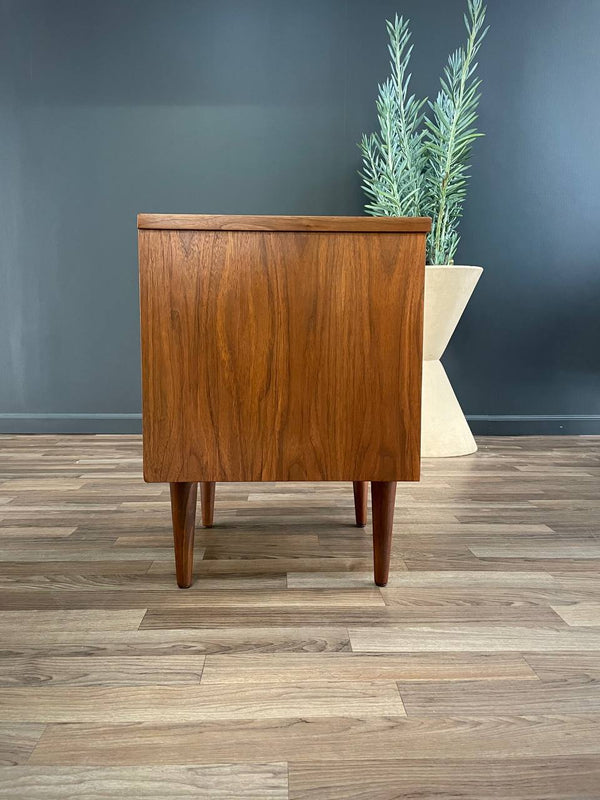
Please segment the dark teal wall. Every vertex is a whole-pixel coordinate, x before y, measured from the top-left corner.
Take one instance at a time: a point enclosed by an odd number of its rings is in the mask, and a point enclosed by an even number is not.
[[[134,430],[140,406],[135,212],[167,212],[360,214],[358,138],[373,126],[376,86],[388,74],[384,20],[397,11],[413,18],[415,90],[432,95],[448,51],[463,40],[463,0],[23,0],[0,1],[0,430]],[[491,32],[481,52],[481,75],[484,80],[480,123],[487,136],[477,143],[458,262],[484,265],[485,273],[444,360],[466,413],[494,419],[475,423],[478,431],[600,430],[600,1],[592,0],[488,0]]]

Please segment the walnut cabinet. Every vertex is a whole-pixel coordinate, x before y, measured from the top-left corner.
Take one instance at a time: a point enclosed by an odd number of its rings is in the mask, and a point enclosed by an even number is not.
[[[143,390],[143,457],[145,481],[170,483],[177,581],[181,588],[191,585],[197,488],[200,483],[203,525],[212,525],[216,481],[352,481],[357,525],[366,524],[367,486],[371,481],[375,582],[384,586],[388,577],[396,481],[418,481],[420,470],[420,421],[425,240],[431,222],[426,218],[242,216],[140,214],[138,218]]]

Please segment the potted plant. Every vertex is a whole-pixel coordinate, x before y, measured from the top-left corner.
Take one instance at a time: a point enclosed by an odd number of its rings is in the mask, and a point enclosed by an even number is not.
[[[476,444],[440,360],[482,272],[480,266],[456,266],[454,259],[459,241],[458,228],[465,198],[471,149],[474,140],[481,135],[474,126],[477,116],[480,80],[476,77],[476,56],[487,30],[484,26],[486,10],[482,0],[467,0],[467,12],[464,18],[467,34],[467,43],[449,56],[435,101],[419,100],[409,92],[410,76],[408,69],[412,48],[408,21],[401,17],[387,22],[392,75],[379,87],[377,106],[379,132],[363,136],[360,143],[363,159],[363,188],[370,200],[365,207],[368,214],[390,216],[431,216],[432,228],[428,237],[425,296],[422,435],[422,455],[427,456],[455,456],[476,452]]]

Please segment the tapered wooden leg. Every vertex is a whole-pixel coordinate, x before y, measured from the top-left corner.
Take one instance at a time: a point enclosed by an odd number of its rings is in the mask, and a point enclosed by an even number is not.
[[[188,588],[192,582],[193,554],[197,492],[197,483],[185,482],[172,482],[170,486],[172,517],[173,524],[174,544],[177,583],[180,588]]]
[[[356,523],[357,527],[365,527],[367,520],[368,481],[354,481],[353,483],[354,499]]]
[[[379,586],[385,586],[388,581],[392,539],[393,519],[397,482],[371,482],[373,530],[374,575],[375,583]]]
[[[201,499],[202,521],[203,526],[209,528],[213,526],[215,491],[215,481],[205,481],[200,483],[201,491]]]

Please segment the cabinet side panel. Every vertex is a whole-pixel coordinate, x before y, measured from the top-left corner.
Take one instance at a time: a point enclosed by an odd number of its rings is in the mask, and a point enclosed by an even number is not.
[[[140,269],[144,414],[144,475],[149,481],[360,480],[416,480],[419,474],[422,330],[425,234],[210,231],[140,231]]]

